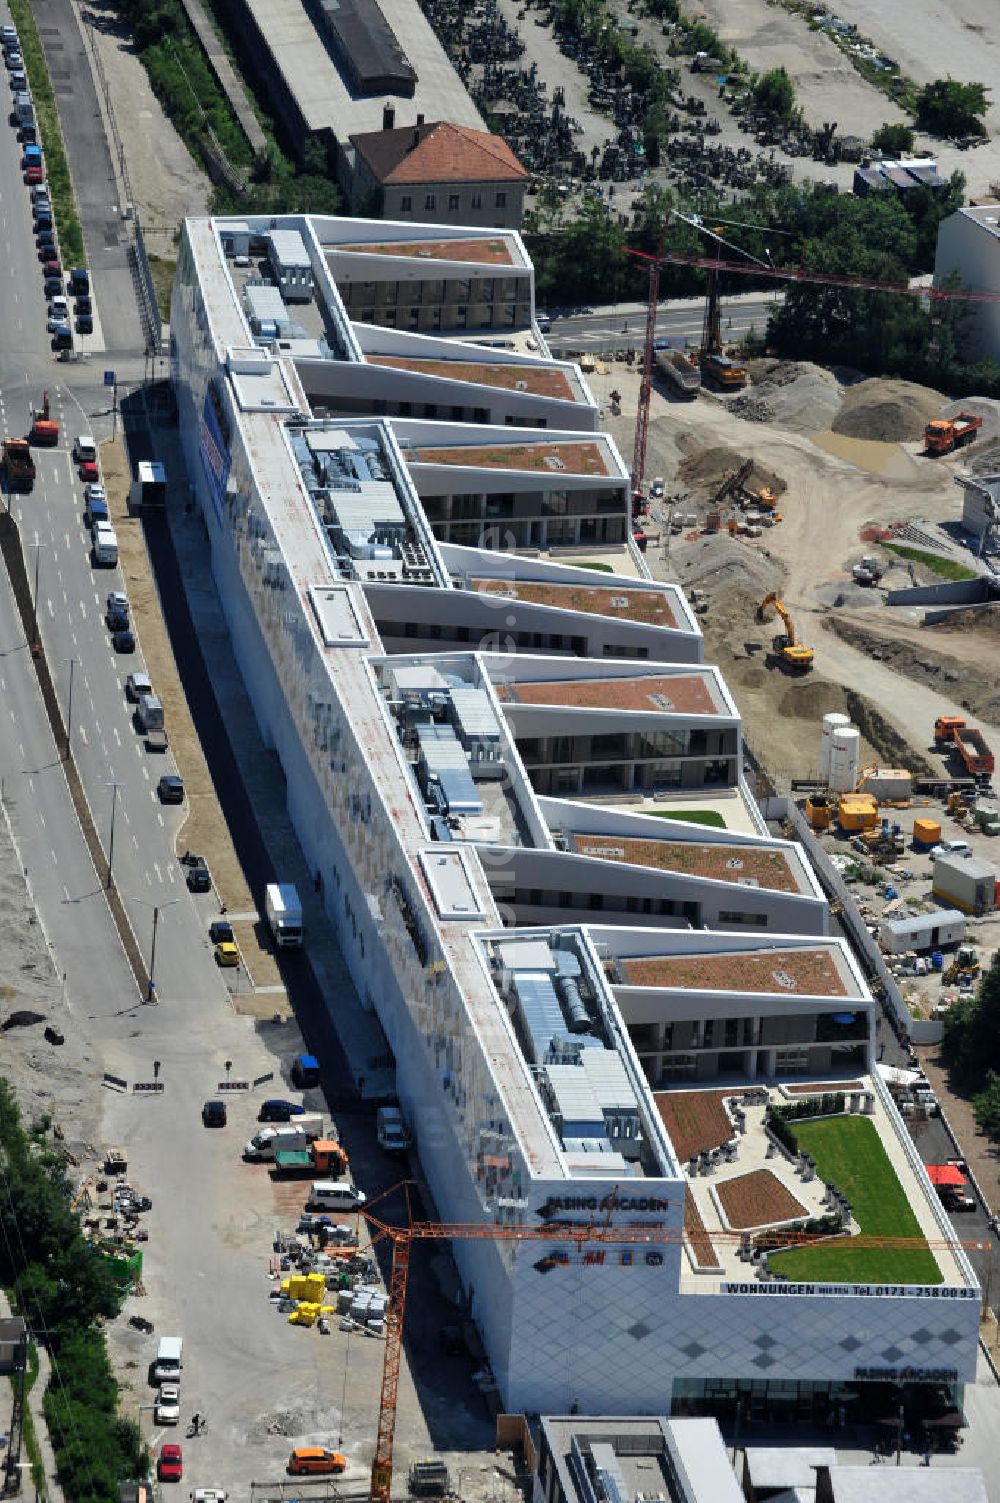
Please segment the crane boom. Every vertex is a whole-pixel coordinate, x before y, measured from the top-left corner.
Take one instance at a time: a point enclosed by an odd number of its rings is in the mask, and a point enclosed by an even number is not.
[[[848,274],[824,273],[804,268],[728,260],[709,255],[696,255],[664,249],[656,254],[663,263],[699,267],[714,273],[724,271],[745,276],[760,277],[798,283],[836,286],[882,293],[892,293],[943,301],[1000,301],[1000,293],[981,290],[913,286]],[[630,250],[629,254],[646,261],[655,259],[646,252]]]

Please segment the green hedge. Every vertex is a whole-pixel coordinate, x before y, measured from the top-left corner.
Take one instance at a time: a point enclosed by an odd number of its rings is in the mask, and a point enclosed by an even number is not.
[[[33,101],[39,139],[45,154],[46,173],[64,264],[71,266],[85,263],[85,247],[63,143],[61,128],[55,98],[35,20],[28,0],[10,0],[11,17],[17,31]]]

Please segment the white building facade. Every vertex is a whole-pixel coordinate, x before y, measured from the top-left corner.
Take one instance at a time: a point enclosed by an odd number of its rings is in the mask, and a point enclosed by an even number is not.
[[[826,1386],[884,1376],[955,1384],[974,1378],[979,1310],[977,1283],[893,1107],[877,1082],[868,1103],[938,1264],[935,1283],[909,1286],[783,1284],[736,1260],[739,1230],[720,1231],[721,1263],[699,1269],[684,1225],[691,1171],[681,1163],[608,975],[613,939],[659,953],[692,919],[642,905],[676,901],[653,866],[652,820],[637,818],[633,833],[651,848],[608,871],[632,873],[602,935],[568,902],[562,923],[522,929],[504,909],[505,884],[535,855],[595,864],[572,838],[629,829],[627,808],[610,825],[615,789],[649,808],[720,807],[736,886],[742,855],[775,846],[743,783],[738,713],[717,670],[669,658],[667,644],[694,624],[678,604],[655,658],[656,626],[640,627],[648,660],[465,651],[390,656],[376,623],[394,583],[454,604],[460,562],[437,545],[391,422],[315,416],[294,359],[253,343],[225,254],[226,221],[189,220],[184,231],[171,315],[174,375],[189,476],[209,534],[212,567],[241,672],[265,742],[278,753],[287,781],[289,817],[322,893],[360,999],[376,1012],[396,1061],[399,1099],[414,1129],[422,1168],[443,1221],[542,1229],[526,1241],[455,1241],[454,1255],[505,1406],[537,1412],[662,1413],[730,1380]],[[793,951],[807,933],[839,979],[831,995],[798,1010],[849,1016],[869,1071],[874,1006],[842,943],[828,939],[814,878],[775,850],[796,932],[783,936],[777,898],[765,944]],[[323,225],[294,218],[315,258],[323,322],[351,345],[349,321],[333,287],[323,283]],[[568,637],[593,608],[572,567],[532,558],[524,578],[579,590],[565,616]],[[645,621],[653,585],[626,548],[633,575],[599,577]],[[705,828],[677,823],[694,861],[707,864]],[[698,1005],[722,1017],[738,987],[728,985]],[[723,873],[700,880],[718,911]],[[584,1237],[593,1222],[614,1229],[614,1243]],[[719,933],[719,944],[743,955],[742,939]],[[734,1097],[754,1078],[738,1069]]]

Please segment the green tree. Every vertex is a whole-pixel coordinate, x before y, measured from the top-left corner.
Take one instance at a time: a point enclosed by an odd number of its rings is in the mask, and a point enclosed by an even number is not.
[[[975,1095],[972,1103],[977,1125],[990,1137],[994,1139],[1000,1138],[1000,1074],[990,1070],[985,1088]]]
[[[753,85],[753,95],[758,106],[774,115],[788,119],[795,111],[795,92],[793,83],[783,65],[765,73],[757,78]]]
[[[910,126],[900,123],[885,123],[874,132],[870,143],[873,149],[877,149],[888,155],[913,151],[915,132]]]
[[[916,123],[918,127],[938,136],[944,137],[987,134],[982,118],[988,107],[987,86],[979,83],[961,83],[950,78],[937,80],[923,87],[918,97],[916,109]]]
[[[977,993],[955,1003],[945,1017],[942,1054],[958,1089],[974,1092],[985,1088],[992,1072],[1000,1067],[1000,951],[982,977]]]

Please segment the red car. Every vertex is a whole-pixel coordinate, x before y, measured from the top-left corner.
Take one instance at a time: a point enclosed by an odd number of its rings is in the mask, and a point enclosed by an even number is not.
[[[157,1473],[159,1481],[181,1481],[183,1474],[182,1447],[176,1443],[164,1443],[160,1449],[157,1467]]]
[[[27,184],[41,184],[44,180],[44,169],[40,166],[30,166],[25,169],[24,179]]]
[[[100,474],[98,466],[95,461],[84,461],[79,466],[79,477],[81,481],[92,482],[100,482]]]
[[[42,267],[44,276],[61,275],[62,270],[60,260],[53,258],[43,259],[43,263]]]

